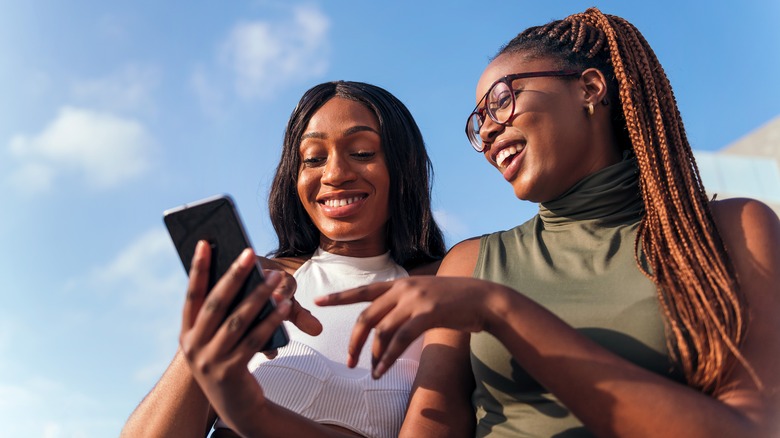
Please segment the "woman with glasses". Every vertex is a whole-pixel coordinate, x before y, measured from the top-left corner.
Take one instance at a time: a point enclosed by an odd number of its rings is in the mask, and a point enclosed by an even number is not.
[[[430,163],[419,128],[404,104],[383,88],[359,82],[338,81],[319,84],[306,92],[291,115],[285,133],[281,156],[269,197],[269,213],[280,244],[269,259],[260,259],[266,271],[266,283],[229,316],[224,311],[255,262],[255,256],[247,250],[205,297],[210,255],[209,245],[200,244],[193,259],[180,336],[180,351],[159,382],[134,412],[123,430],[123,436],[206,436],[214,425],[213,437],[255,436],[276,437],[357,436],[391,438],[398,436],[419,361],[421,343],[407,350],[385,380],[371,380],[369,352],[348,368],[342,361],[354,320],[365,305],[340,308],[316,308],[312,303],[316,296],[369,283],[407,277],[411,274],[434,273],[445,251],[442,233],[434,220],[430,205]],[[287,325],[291,342],[267,358],[256,353],[285,316],[296,325]],[[281,301],[276,312],[256,328],[248,332],[245,321],[252,321],[273,291]]]
[[[539,202],[539,214],[520,226],[459,243],[447,254],[436,277],[423,277],[367,286],[320,299],[317,304],[333,305],[373,299],[354,328],[349,353],[356,356],[373,327],[374,376],[381,376],[410,342],[429,328],[402,436],[475,436],[780,437],[780,317],[780,222],[770,208],[752,199],[709,200],[705,193],[668,79],[641,32],[625,20],[593,9],[524,31],[504,46],[484,71],[477,85],[476,107],[468,118],[466,133],[471,144],[511,184],[518,199]]]

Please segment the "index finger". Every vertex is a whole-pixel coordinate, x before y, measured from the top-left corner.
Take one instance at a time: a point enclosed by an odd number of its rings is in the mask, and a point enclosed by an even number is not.
[[[206,242],[201,240],[197,243],[192,260],[182,319],[182,332],[186,331],[192,328],[198,313],[205,299],[208,285],[210,258],[210,250],[209,246]]]
[[[378,282],[344,291],[317,297],[313,300],[317,306],[331,306],[349,304],[372,301],[381,296],[391,288],[393,282]]]

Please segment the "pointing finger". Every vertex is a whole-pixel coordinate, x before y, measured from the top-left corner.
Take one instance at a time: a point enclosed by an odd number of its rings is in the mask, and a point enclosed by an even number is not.
[[[314,303],[320,306],[331,306],[349,304],[372,301],[381,296],[392,286],[392,282],[379,282],[357,288],[351,289],[345,291],[322,296],[315,298]]]

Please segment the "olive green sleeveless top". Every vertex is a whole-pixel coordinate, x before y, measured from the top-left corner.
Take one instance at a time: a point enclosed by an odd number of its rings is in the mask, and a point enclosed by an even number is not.
[[[556,200],[540,205],[539,214],[514,229],[483,236],[474,276],[509,286],[544,306],[580,332],[622,357],[643,367],[670,376],[671,363],[667,356],[665,332],[655,285],[638,269],[635,254],[636,231],[643,212],[635,160],[627,159],[585,178]],[[471,360],[476,386],[472,401],[477,415],[477,437],[568,437],[591,436],[578,420],[551,394],[539,386],[512,357],[506,348],[488,333],[482,332],[471,336]]]

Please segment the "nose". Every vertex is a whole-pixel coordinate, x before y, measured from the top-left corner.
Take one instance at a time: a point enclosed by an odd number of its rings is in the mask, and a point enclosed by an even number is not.
[[[339,154],[334,154],[327,158],[323,171],[322,184],[337,186],[346,182],[352,181],[356,178],[356,174],[352,168],[348,158]]]
[[[482,140],[483,146],[483,152],[489,150],[490,146],[504,129],[505,127],[504,125],[496,123],[491,117],[486,116],[480,129],[479,135]]]

